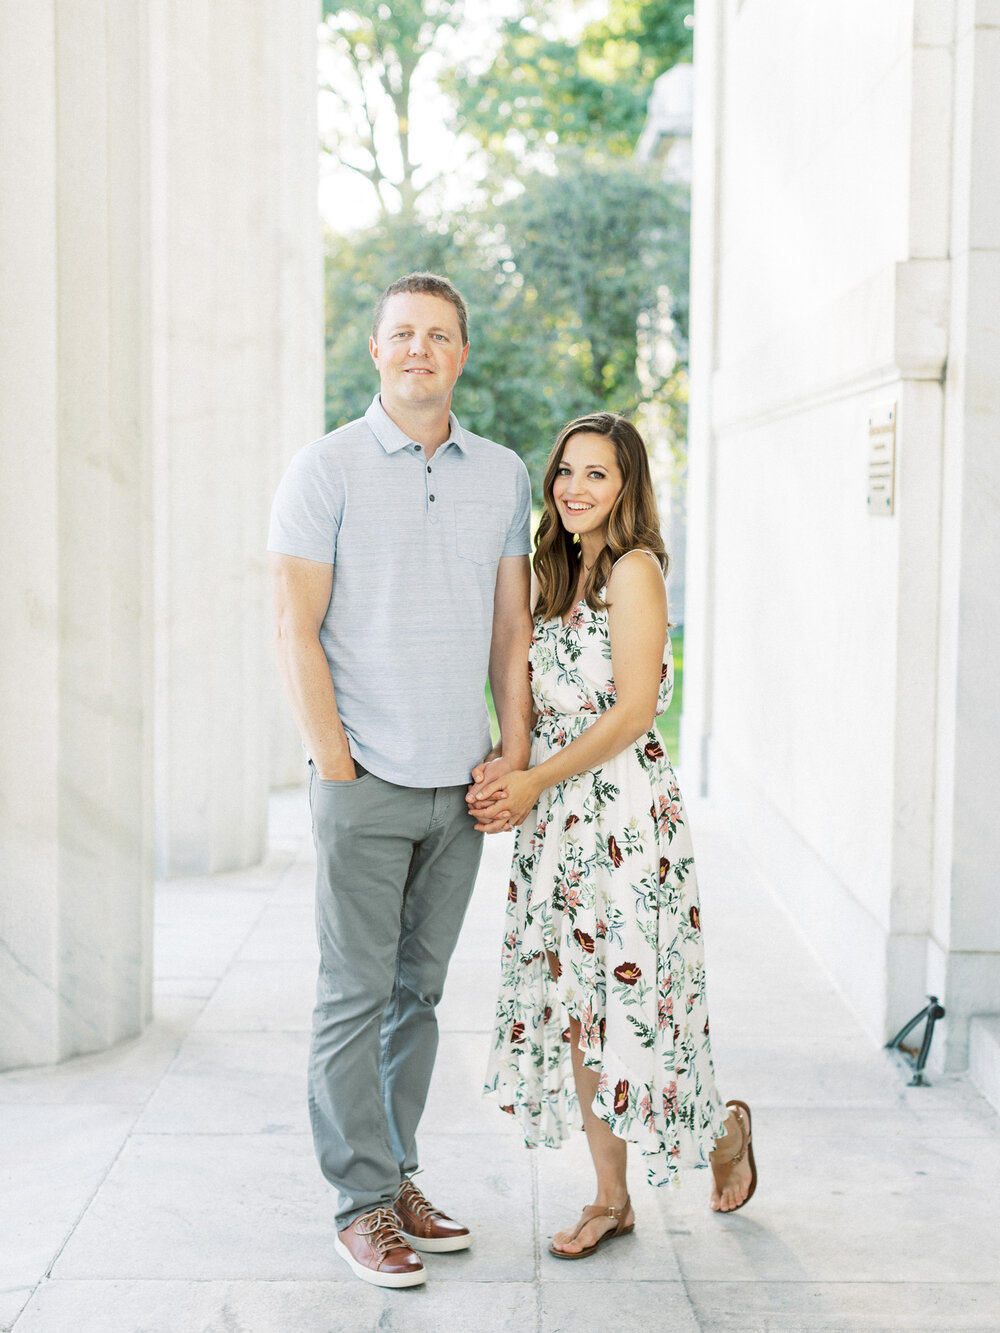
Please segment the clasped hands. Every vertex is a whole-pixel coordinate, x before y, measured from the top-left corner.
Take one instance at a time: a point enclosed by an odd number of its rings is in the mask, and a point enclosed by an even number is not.
[[[531,770],[513,769],[503,755],[489,757],[472,770],[472,780],[466,796],[470,814],[474,818],[477,831],[493,833],[512,828],[522,823],[536,803],[542,789]]]

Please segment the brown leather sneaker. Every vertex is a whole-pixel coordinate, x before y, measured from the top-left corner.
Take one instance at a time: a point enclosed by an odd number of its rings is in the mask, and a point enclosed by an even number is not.
[[[394,1211],[400,1225],[403,1237],[414,1250],[426,1252],[447,1252],[467,1249],[472,1243],[472,1236],[467,1228],[448,1217],[429,1202],[411,1179],[403,1181],[393,1203]]]
[[[390,1207],[380,1207],[358,1217],[345,1229],[339,1232],[334,1242],[335,1251],[342,1256],[358,1278],[377,1286],[397,1288],[418,1285],[425,1282],[427,1274],[419,1258],[400,1233],[398,1217]]]

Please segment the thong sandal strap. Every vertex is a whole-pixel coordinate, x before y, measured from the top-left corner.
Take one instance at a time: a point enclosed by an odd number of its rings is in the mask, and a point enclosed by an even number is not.
[[[750,1133],[747,1127],[742,1109],[739,1105],[730,1104],[740,1129],[741,1135],[741,1145],[738,1151],[732,1156],[718,1163],[723,1167],[729,1167],[737,1165],[745,1158],[751,1139]]]

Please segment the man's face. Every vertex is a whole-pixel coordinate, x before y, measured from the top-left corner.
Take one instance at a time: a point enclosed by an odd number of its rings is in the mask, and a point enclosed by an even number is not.
[[[395,403],[402,407],[447,406],[454,386],[467,358],[469,345],[463,345],[457,311],[450,301],[432,294],[403,292],[393,295],[387,302],[376,336],[370,340],[370,352],[380,376],[383,405],[389,408]]]

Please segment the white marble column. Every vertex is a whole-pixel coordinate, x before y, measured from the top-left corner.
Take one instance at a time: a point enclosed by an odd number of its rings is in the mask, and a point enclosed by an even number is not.
[[[271,451],[267,493],[268,501],[292,455],[303,445],[323,433],[324,401],[323,256],[317,214],[318,131],[315,77],[319,0],[289,6],[285,0],[269,0],[273,39],[278,56],[274,86],[273,136],[278,146],[272,186],[279,245],[278,307],[273,329],[277,383],[272,399]],[[281,691],[269,647],[269,680],[271,689],[271,784],[277,788],[303,782],[304,752]]]
[[[714,641],[717,446],[713,418],[712,379],[718,363],[718,299],[722,162],[724,142],[720,129],[723,117],[724,25],[717,6],[702,0],[696,12],[694,104],[692,140],[693,174],[690,277],[690,388],[687,479],[684,706],[681,721],[681,748],[684,778],[692,795],[707,795],[709,783],[709,752],[712,732]]]
[[[315,64],[316,4],[311,0],[246,6],[239,0],[152,0],[154,144],[153,162],[156,375],[153,400],[156,466],[157,594],[157,863],[166,874],[205,873],[251,864],[263,855],[276,723],[264,546],[269,504],[281,463],[297,445],[318,433],[322,343],[316,202]]]
[[[1000,109],[1000,30],[996,5],[970,2],[960,5],[955,45],[955,81],[952,237],[952,302],[942,492],[943,533],[939,630],[933,908],[928,971],[929,985],[946,999],[945,1053],[948,1066],[961,1069],[966,1063],[968,1018],[1000,1011],[1000,915],[997,911],[997,867],[1000,862],[1000,821],[997,816],[997,793],[1000,788],[1000,702],[995,665],[1000,608],[1000,376],[1000,143],[996,131]]]
[[[0,618],[5,628],[0,677],[0,1067],[45,1062],[104,1047],[140,1030],[150,1011],[151,903],[150,590],[145,176],[144,9],[125,0],[4,1],[0,6],[0,430],[3,441],[3,484],[0,514]]]

